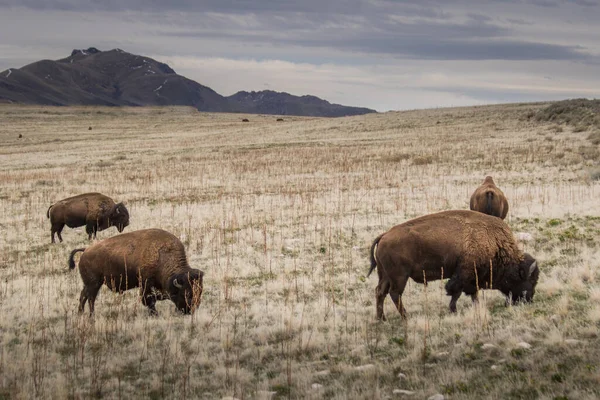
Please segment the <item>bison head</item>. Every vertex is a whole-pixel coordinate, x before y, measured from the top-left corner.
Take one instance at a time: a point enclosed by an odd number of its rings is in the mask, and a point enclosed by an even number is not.
[[[122,202],[115,205],[111,212],[109,217],[110,225],[115,226],[120,234],[129,224],[129,214],[127,209]]]
[[[507,296],[507,303],[531,302],[534,295],[539,275],[539,269],[536,260],[529,254],[525,252],[523,260],[518,265],[516,271],[508,276],[503,286],[500,290]]]
[[[196,269],[191,269],[190,271],[183,273],[172,275],[169,281],[169,290],[170,298],[175,304],[178,310],[186,314],[192,313],[200,304],[203,287],[203,271]]]

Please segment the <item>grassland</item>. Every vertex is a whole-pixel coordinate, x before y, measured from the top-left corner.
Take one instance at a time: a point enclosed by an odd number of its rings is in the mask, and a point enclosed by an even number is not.
[[[271,116],[251,116],[206,114],[187,108],[84,108],[0,107],[0,399],[115,398],[316,398],[425,398],[438,393],[453,399],[594,399],[600,397],[600,214],[599,147],[575,126],[530,118],[545,107],[543,103],[399,112],[338,119],[285,118],[281,123]],[[507,222],[522,240],[521,247],[537,257],[542,272],[533,304],[506,308],[501,294],[487,290],[474,307],[466,296],[460,299],[458,314],[450,315],[442,281],[425,286],[410,282],[403,298],[409,317],[404,324],[388,298],[385,307],[389,322],[376,323],[374,299],[376,276],[367,277],[369,245],[378,234],[410,218],[442,210],[468,208],[469,195],[490,174],[511,202]],[[206,271],[202,307],[192,316],[180,316],[168,300],[157,305],[160,317],[150,318],[133,289],[120,296],[102,288],[93,318],[77,315],[77,301],[82,286],[78,272],[67,270],[69,250],[89,244],[83,229],[64,229],[64,243],[52,245],[46,211],[54,201],[86,191],[99,191],[127,204],[132,219],[127,231],[160,226],[178,236],[185,245],[192,266]],[[113,228],[98,234],[99,240],[117,234]]]

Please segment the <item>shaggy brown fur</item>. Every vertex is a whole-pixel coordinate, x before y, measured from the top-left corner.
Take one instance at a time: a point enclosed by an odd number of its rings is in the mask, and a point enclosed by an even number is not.
[[[101,231],[111,226],[116,226],[119,232],[123,231],[125,227],[129,225],[129,214],[127,209],[122,202],[117,204],[110,198],[99,193],[86,193],[59,201],[48,208],[47,215],[51,223],[51,243],[55,242],[54,236],[56,232],[61,243],[63,241],[61,233],[65,225],[71,228],[77,227],[85,225],[89,239],[96,238],[97,231]]]
[[[447,294],[452,296],[450,307],[451,312],[456,312],[456,302],[463,291],[476,301],[478,289],[492,288],[500,290],[510,299],[530,301],[534,294],[539,272],[535,261],[531,256],[520,251],[509,228],[502,220],[478,212],[463,210],[455,210],[432,214],[417,218],[396,226],[376,238],[370,249],[371,267],[367,277],[376,266],[379,277],[379,281],[376,291],[376,310],[378,319],[385,319],[383,311],[383,302],[388,292],[399,312],[405,317],[405,312],[401,297],[409,277],[419,283],[425,283],[429,281],[450,278],[446,285]]]
[[[202,291],[203,272],[189,267],[184,247],[178,238],[168,232],[158,229],[146,229],[119,235],[98,242],[86,249],[76,249],[71,252],[69,259],[69,269],[75,269],[74,255],[78,252],[84,251],[79,262],[79,269],[84,285],[80,298],[79,312],[83,312],[86,301],[89,301],[90,314],[94,312],[95,298],[104,283],[111,290],[120,292],[139,287],[142,303],[149,308],[151,314],[157,315],[155,304],[157,300],[171,299],[179,310],[187,314],[193,311],[199,304]]]
[[[505,219],[509,208],[507,200],[504,194],[495,184],[491,176],[487,176],[481,186],[480,186],[475,190],[470,199],[470,209],[476,211],[501,218],[501,219]]]

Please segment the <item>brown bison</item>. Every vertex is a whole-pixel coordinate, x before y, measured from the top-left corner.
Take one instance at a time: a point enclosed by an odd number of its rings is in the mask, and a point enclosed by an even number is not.
[[[113,291],[120,293],[139,286],[142,303],[149,308],[151,315],[158,315],[155,306],[157,300],[171,299],[178,309],[185,314],[191,313],[200,303],[200,297],[202,292],[203,274],[201,270],[191,268],[188,263],[183,245],[178,238],[168,232],[158,229],[146,229],[119,235],[100,241],[87,248],[76,249],[71,252],[68,263],[71,270],[75,268],[74,255],[78,252],[83,252],[79,262],[79,271],[84,284],[80,297],[79,312],[83,312],[86,301],[89,301],[90,314],[94,312],[94,306],[97,295],[103,284]]]
[[[383,309],[383,302],[388,293],[402,316],[406,316],[401,297],[409,277],[420,284],[435,280],[450,278],[445,286],[447,294],[451,296],[450,311],[456,313],[456,303],[462,291],[471,296],[476,302],[478,289],[499,289],[507,298],[507,302],[531,301],[535,292],[539,271],[536,260],[528,254],[523,254],[518,248],[510,229],[501,219],[477,212],[464,210],[441,212],[420,217],[395,226],[375,239],[370,249],[371,268],[367,276],[376,268],[379,276],[379,282],[376,289],[376,318],[385,320]]]
[[[495,184],[491,176],[487,176],[481,186],[480,186],[475,190],[470,199],[470,209],[476,211],[501,218],[504,220],[508,212],[508,203],[504,194]]]
[[[61,243],[63,241],[61,233],[65,225],[71,228],[77,227],[85,225],[89,239],[96,238],[97,231],[101,231],[106,229],[111,226],[116,226],[118,231],[122,232],[125,227],[129,225],[129,214],[127,209],[123,203],[115,203],[112,199],[99,193],[86,193],[59,201],[49,207],[47,211],[47,216],[50,220],[51,224],[51,243],[55,242],[54,235],[56,233]]]

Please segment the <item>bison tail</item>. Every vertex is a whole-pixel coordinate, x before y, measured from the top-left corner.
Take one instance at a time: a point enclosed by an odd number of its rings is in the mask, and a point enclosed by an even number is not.
[[[47,210],[47,218],[50,218],[50,214],[49,216],[50,210],[53,206],[52,204]]]
[[[78,252],[82,252],[85,251],[85,248],[77,248],[79,249],[74,249],[70,254],[68,262],[69,268],[70,269],[74,269],[75,267],[74,255]]]
[[[493,207],[494,193],[490,191],[489,191],[487,192],[486,193],[486,204],[485,213],[489,215],[493,215]]]
[[[376,267],[377,263],[376,264],[375,253],[374,255],[375,248],[384,234],[381,234],[374,240],[371,246],[370,251],[370,259],[371,265],[370,269],[367,274],[367,278],[369,276]]]

